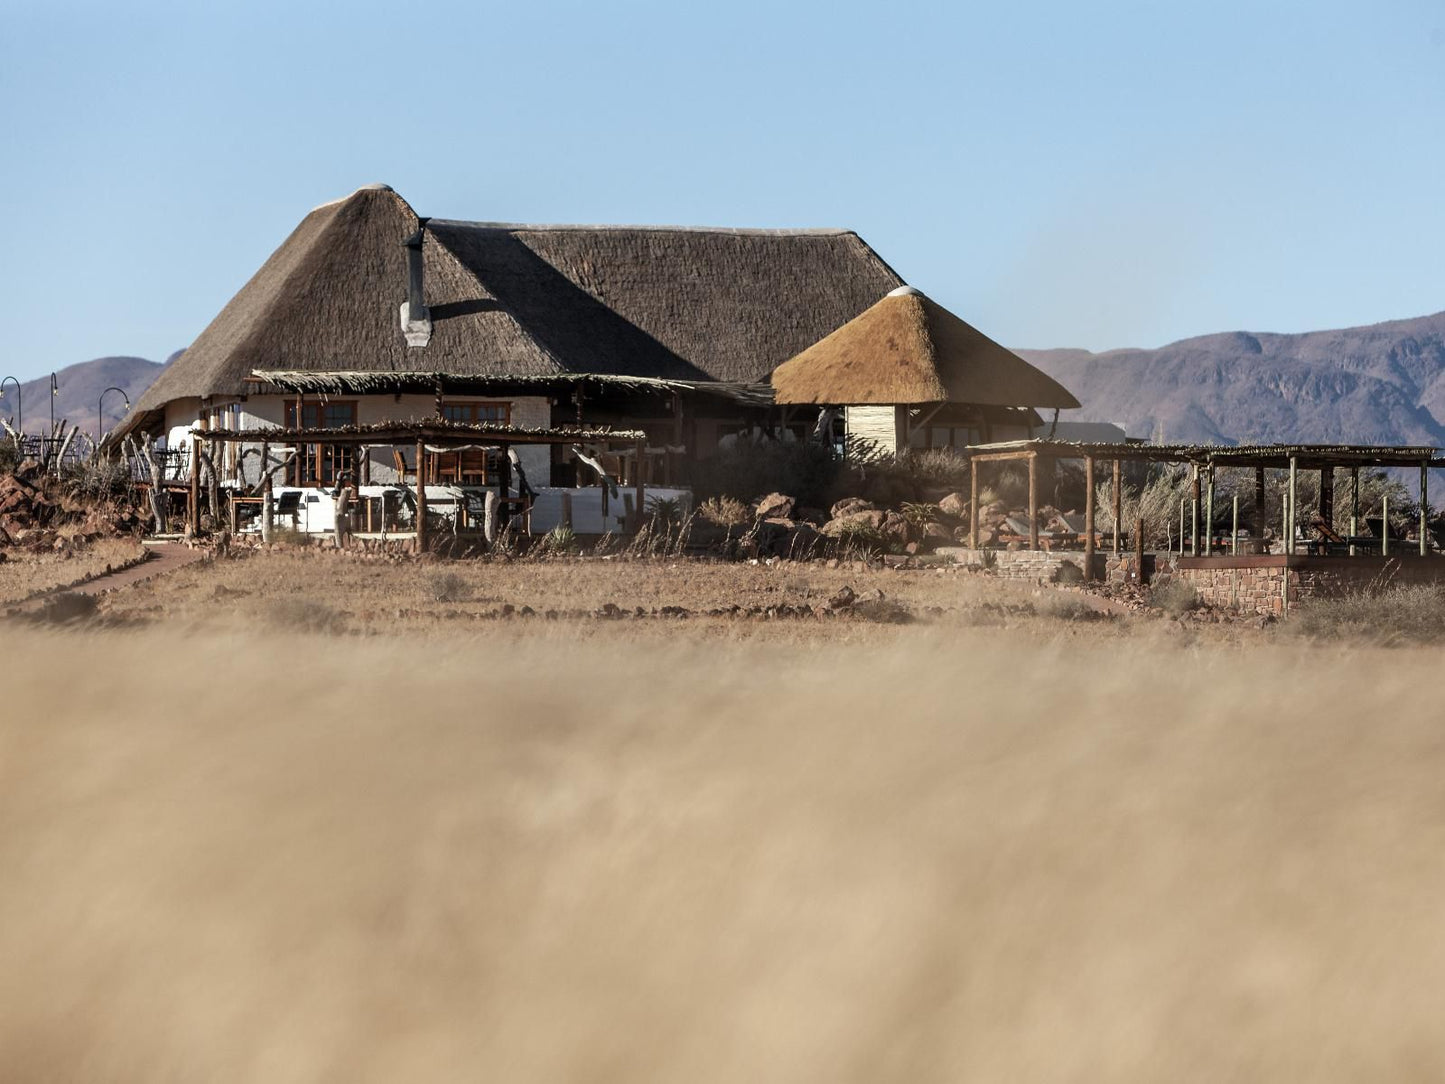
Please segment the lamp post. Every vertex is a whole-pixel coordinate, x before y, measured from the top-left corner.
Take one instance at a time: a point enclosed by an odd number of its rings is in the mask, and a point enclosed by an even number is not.
[[[126,392],[121,387],[111,386],[103,390],[99,397],[97,417],[97,443],[103,441],[106,433],[103,421],[103,407],[105,395],[114,392],[121,394],[125,404],[123,413],[128,412],[131,404]]]
[[[4,384],[9,383],[14,383],[16,392],[16,430],[23,435],[23,422],[21,386],[18,380],[11,375],[0,381],[0,399],[4,399]]]

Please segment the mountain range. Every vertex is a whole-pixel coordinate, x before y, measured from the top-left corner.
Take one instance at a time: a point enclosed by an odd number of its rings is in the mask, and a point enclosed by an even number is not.
[[[1123,425],[1130,436],[1199,443],[1300,442],[1401,444],[1445,446],[1445,312],[1428,316],[1347,329],[1291,334],[1232,332],[1185,339],[1156,349],[1121,349],[1097,353],[1075,349],[1015,351],[1069,388],[1084,406],[1068,416],[1073,420],[1111,421]]]
[[[1069,388],[1084,406],[1066,415],[1070,420],[1110,421],[1123,425],[1130,436],[1199,443],[1286,442],[1370,443],[1445,446],[1445,312],[1429,316],[1337,330],[1290,334],[1233,332],[1189,338],[1155,349],[1122,349],[1098,352],[1076,349],[1022,349],[1015,351]],[[120,387],[134,402],[178,352],[162,363],[134,357],[106,357],[70,366],[57,373],[56,415],[93,433],[100,392],[110,386]],[[48,423],[50,388],[46,377],[21,385],[27,430],[34,432]],[[124,402],[113,392],[106,400],[106,428],[114,426]],[[0,416],[14,417],[14,386],[10,383],[0,404]]]
[[[55,372],[55,393],[52,397],[51,375],[21,383],[18,404],[14,383],[6,383],[0,401],[0,415],[12,425],[16,422],[18,406],[26,432],[33,434],[48,431],[53,401],[55,421],[66,420],[91,436],[97,434],[97,413],[101,405],[101,395],[109,388],[119,388],[125,395],[112,391],[104,396],[104,429],[109,430],[122,418],[126,401],[135,402],[171,360],[178,356],[178,352],[162,363],[131,356],[110,356],[68,366]]]

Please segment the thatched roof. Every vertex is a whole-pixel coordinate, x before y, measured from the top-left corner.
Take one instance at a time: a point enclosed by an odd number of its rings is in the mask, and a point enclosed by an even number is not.
[[[789,231],[641,227],[527,226],[431,220],[424,224],[425,295],[435,329],[426,347],[407,346],[397,312],[406,295],[406,257],[402,242],[421,221],[406,202],[387,186],[371,186],[312,211],[195,341],[152,385],[133,413],[137,418],[175,398],[245,394],[253,370],[301,370],[431,372],[481,376],[541,376],[571,372],[741,383],[763,381],[778,364],[857,314],[901,280],[856,234],[843,230]]]
[[[193,428],[191,432],[201,440],[253,444],[265,443],[284,444],[316,443],[366,445],[402,444],[420,440],[433,444],[454,446],[475,443],[512,444],[569,444],[575,442],[644,441],[646,432],[601,426],[518,427],[500,423],[456,423],[437,418],[418,421],[398,421],[336,427],[266,427],[242,430]]]
[[[1081,404],[1057,382],[911,287],[901,287],[777,368],[770,377],[778,403],[839,405],[962,402],[982,405],[1075,408]]]
[[[277,391],[325,395],[407,393],[540,395],[569,395],[578,388],[589,394],[609,390],[631,393],[649,392],[661,395],[708,396],[751,406],[771,406],[774,400],[770,383],[737,383],[717,381],[685,381],[629,375],[564,373],[539,376],[471,376],[437,372],[294,370],[257,370],[250,379]]]

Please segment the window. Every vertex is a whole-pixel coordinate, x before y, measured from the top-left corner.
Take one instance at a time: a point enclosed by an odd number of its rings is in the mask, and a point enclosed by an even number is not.
[[[355,447],[350,445],[307,444],[300,447],[297,455],[287,469],[288,484],[299,486],[333,486],[341,472],[355,470]],[[301,403],[300,428],[337,428],[356,425],[356,401],[303,402]],[[297,428],[297,402],[291,399],[286,404],[286,428]]]
[[[510,424],[510,403],[502,402],[447,402],[442,405],[441,415],[448,422],[463,424],[478,424],[482,423],[503,424]]]
[[[465,485],[486,485],[494,483],[498,479],[500,451],[495,450],[466,449],[434,455],[430,475],[434,480]],[[458,424],[510,424],[510,402],[443,402],[440,414],[445,421]]]

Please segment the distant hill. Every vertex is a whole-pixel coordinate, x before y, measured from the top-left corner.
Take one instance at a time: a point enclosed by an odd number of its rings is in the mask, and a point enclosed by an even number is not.
[[[90,435],[95,436],[98,404],[102,392],[109,387],[119,387],[133,404],[171,360],[178,356],[179,351],[163,362],[125,356],[105,357],[68,366],[56,372],[55,420],[66,419]],[[31,434],[48,430],[51,414],[51,391],[49,374],[39,379],[22,383],[20,405],[23,411],[25,430]],[[125,402],[121,395],[113,392],[105,397],[105,429],[111,429],[121,417]],[[16,409],[14,384],[6,384],[4,400],[0,400],[0,416],[14,424]]]
[[[1431,316],[1340,330],[1290,334],[1232,332],[1187,339],[1154,350],[1126,349],[1097,353],[1074,349],[1015,351],[1068,387],[1080,399],[1084,409],[1066,416],[1080,420],[1114,421],[1124,425],[1131,436],[1163,436],[1166,441],[1231,443],[1256,441],[1364,442],[1445,446],[1445,312]]]

